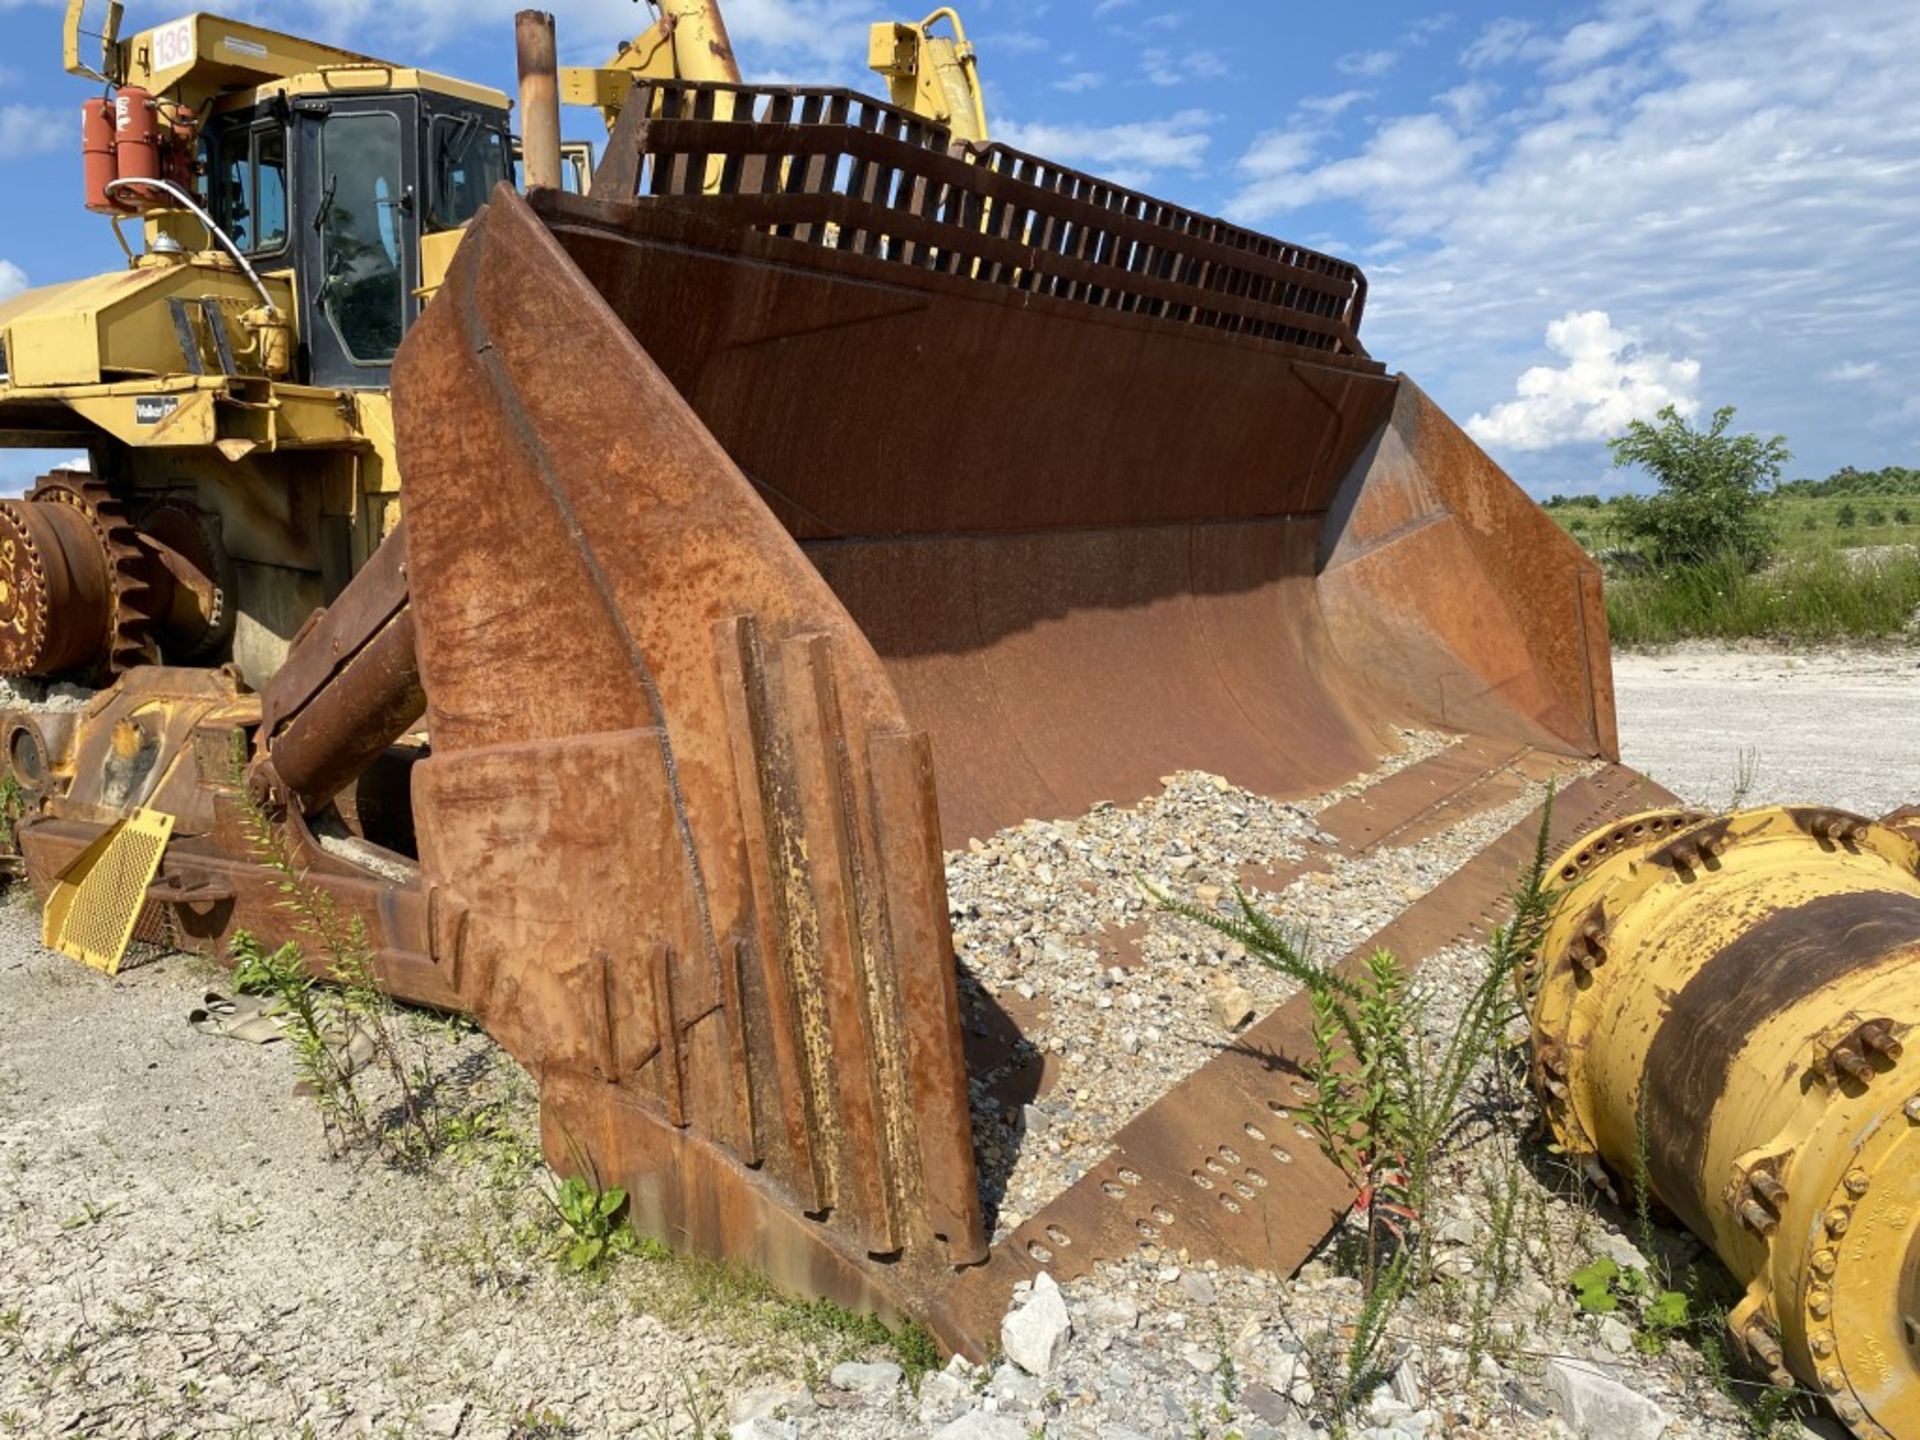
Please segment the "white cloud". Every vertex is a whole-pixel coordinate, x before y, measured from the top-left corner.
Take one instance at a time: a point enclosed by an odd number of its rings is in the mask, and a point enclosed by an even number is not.
[[[1394,67],[1398,59],[1396,51],[1383,49],[1344,54],[1336,62],[1336,68],[1344,74],[1368,78],[1377,78],[1384,75]]]
[[[1376,100],[1362,133],[1350,141],[1323,129],[1307,145],[1260,136],[1244,151],[1223,208],[1236,218],[1302,232],[1337,229],[1366,246],[1371,284],[1364,337],[1370,349],[1420,378],[1457,412],[1488,414],[1530,362],[1548,322],[1594,308],[1661,338],[1660,349],[1698,360],[1712,380],[1711,403],[1737,404],[1743,425],[1788,435],[1808,470],[1894,462],[1913,430],[1888,404],[1813,383],[1839,364],[1878,362],[1880,378],[1920,372],[1920,121],[1904,56],[1920,53],[1920,7],[1907,0],[1854,0],[1840,9],[1769,0],[1584,0],[1557,28],[1517,22],[1484,29],[1462,59],[1492,66],[1519,104],[1504,107],[1490,88],[1448,92],[1428,106],[1398,111]],[[1632,39],[1579,27],[1638,16],[1648,22]],[[1561,456],[1542,461],[1550,481]]]
[[[1067,93],[1079,93],[1096,88],[1102,84],[1105,78],[1103,72],[1090,70],[1073,71],[1052,84],[1053,89]]]
[[[1257,138],[1237,164],[1244,174],[1257,179],[1294,179],[1313,159],[1319,131],[1291,129],[1266,132]]]
[[[1649,419],[1669,404],[1689,418],[1698,411],[1699,362],[1646,349],[1635,334],[1616,328],[1604,310],[1570,313],[1546,326],[1546,346],[1566,360],[1563,366],[1534,366],[1520,375],[1515,387],[1516,399],[1496,405],[1488,414],[1474,414],[1466,423],[1466,431],[1485,446],[1510,451],[1537,451],[1569,444],[1601,441],[1622,433],[1631,421]]]
[[[14,294],[28,287],[27,274],[17,265],[0,257],[0,300],[4,300]]]
[[[1843,363],[1832,368],[1828,373],[1828,378],[1841,383],[1856,383],[1877,377],[1880,373],[1881,368],[1878,362],[1868,361],[1855,363]]]
[[[1052,48],[1052,43],[1045,37],[1028,30],[996,30],[993,34],[991,45],[995,53],[1013,53],[1017,54],[1038,53]]]
[[[1229,74],[1229,65],[1217,51],[1203,48],[1194,48],[1179,52],[1160,47],[1149,47],[1141,52],[1141,72],[1150,84],[1169,86],[1223,78]]]
[[[1442,92],[1434,98],[1450,112],[1458,123],[1471,124],[1477,121],[1500,94],[1500,87],[1488,81],[1481,80],[1467,82]]]
[[[1369,89],[1349,89],[1331,95],[1306,97],[1300,101],[1298,107],[1303,112],[1327,118],[1338,116],[1350,108],[1373,98],[1376,92]]]
[[[1552,43],[1539,35],[1533,22],[1511,17],[1502,17],[1489,22],[1461,54],[1461,63],[1471,69],[1512,62],[1544,58],[1552,52]]]
[[[1609,57],[1644,34],[1652,25],[1652,16],[1635,15],[1629,17],[1582,22],[1569,29],[1546,60],[1546,69],[1551,72],[1567,72]]]
[[[1429,114],[1394,119],[1380,126],[1360,153],[1308,169],[1311,147],[1303,145],[1299,133],[1260,136],[1238,164],[1248,183],[1227,202],[1226,214],[1237,219],[1259,220],[1318,201],[1343,198],[1364,200],[1387,193],[1409,202],[1449,182],[1463,171],[1480,142],[1466,138],[1439,116]]]
[[[70,144],[78,151],[78,108],[71,114],[54,108],[19,104],[0,104],[0,160],[53,152]]]
[[[1164,170],[1193,171],[1200,169],[1216,117],[1204,110],[1190,108],[1161,120],[1105,125],[999,122],[995,134],[1008,145],[1078,168],[1092,170],[1122,186],[1140,186]]]

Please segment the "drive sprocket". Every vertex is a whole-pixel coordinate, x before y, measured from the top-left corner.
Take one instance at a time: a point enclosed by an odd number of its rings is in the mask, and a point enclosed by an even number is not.
[[[0,501],[0,674],[45,676],[71,673],[91,679],[108,678],[152,657],[153,587],[147,561],[124,511],[105,484],[85,471],[56,470],[40,478],[23,499]]]

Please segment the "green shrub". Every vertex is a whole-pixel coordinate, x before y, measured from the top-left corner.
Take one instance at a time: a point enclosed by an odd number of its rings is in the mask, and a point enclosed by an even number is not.
[[[1705,430],[1695,428],[1670,405],[1659,412],[1657,424],[1634,420],[1624,434],[1607,441],[1616,467],[1638,467],[1652,476],[1659,487],[1652,496],[1622,496],[1615,504],[1622,533],[1639,544],[1660,568],[1700,564],[1728,554],[1737,557],[1751,570],[1764,563],[1772,552],[1775,537],[1766,517],[1767,497],[1790,453],[1782,436],[1728,435],[1735,407],[1720,407]]]

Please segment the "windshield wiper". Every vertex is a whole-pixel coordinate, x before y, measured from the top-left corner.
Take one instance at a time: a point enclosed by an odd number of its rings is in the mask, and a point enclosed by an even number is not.
[[[317,234],[321,233],[333,205],[337,181],[337,172],[329,175],[324,188],[322,199],[312,223],[312,229]]]

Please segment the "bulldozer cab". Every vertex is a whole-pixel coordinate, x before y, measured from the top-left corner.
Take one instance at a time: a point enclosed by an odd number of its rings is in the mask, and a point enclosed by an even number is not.
[[[292,270],[300,309],[298,371],[305,383],[343,389],[384,388],[397,345],[438,281],[445,255],[432,236],[456,236],[495,185],[513,172],[506,110],[423,89],[325,96],[275,96],[219,116],[207,129],[205,163],[210,214],[258,268]]]

